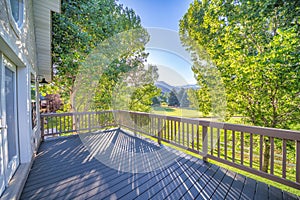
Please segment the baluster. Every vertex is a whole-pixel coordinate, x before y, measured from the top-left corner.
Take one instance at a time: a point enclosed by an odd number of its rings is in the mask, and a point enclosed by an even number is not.
[[[207,126],[202,126],[202,146],[203,144],[202,148],[203,156],[203,160],[205,161],[207,160],[206,156],[208,153],[208,145],[207,130]]]
[[[197,136],[197,150],[199,153],[199,144],[200,140],[199,135],[199,127],[200,129],[199,124],[197,124],[196,126],[197,130],[197,134],[196,132]]]
[[[192,124],[192,148],[194,151],[194,124],[192,122],[191,126]]]
[[[271,153],[270,157],[271,156],[270,160],[271,158],[270,167],[270,173],[273,174],[274,174],[274,138],[272,137],[270,137],[270,144],[271,142],[270,146],[271,150],[270,148],[271,152]]]
[[[235,132],[236,131],[232,130],[232,162],[235,162]]]
[[[161,122],[159,117],[158,119],[158,143],[160,146],[161,142]]]
[[[220,130],[221,129],[217,128],[217,138],[218,136],[217,140],[218,138],[217,142],[218,154],[219,159],[220,157],[220,150],[221,152],[220,145]]]
[[[259,163],[260,169],[262,172],[263,164],[263,139],[264,139],[263,135],[260,135],[260,151],[259,160],[260,158]]]
[[[287,155],[286,150],[286,141],[287,140],[283,139],[282,148],[282,158],[283,156],[282,161],[282,178],[286,178],[286,156],[287,158],[286,153]]]
[[[187,129],[186,133],[187,137],[187,147],[190,148],[190,131],[189,133],[190,128],[190,124],[188,122],[187,125]]]
[[[244,132],[241,132],[241,136],[240,140],[241,144],[241,165],[245,164],[244,163]]]
[[[227,159],[227,131],[225,128],[224,133],[224,157],[226,161]]]
[[[253,135],[254,134],[250,133],[250,166],[252,169],[253,155]]]
[[[210,127],[210,143],[211,155],[215,154],[214,153],[213,150],[214,152],[213,144],[214,140],[213,142],[213,127]]]
[[[182,144],[184,147],[185,137],[185,129],[184,131],[185,123],[184,122],[180,122],[182,123]]]

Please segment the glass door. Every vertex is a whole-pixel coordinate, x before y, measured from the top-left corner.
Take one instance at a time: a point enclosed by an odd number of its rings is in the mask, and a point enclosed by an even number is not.
[[[19,151],[17,121],[16,97],[17,92],[16,89],[16,67],[6,59],[3,59],[4,67],[4,85],[5,97],[4,102],[5,100],[5,106],[3,109],[4,121],[6,122],[4,132],[4,141],[7,141],[7,150],[5,154],[4,154],[7,160],[6,179],[6,184],[11,179],[17,168],[19,164]]]

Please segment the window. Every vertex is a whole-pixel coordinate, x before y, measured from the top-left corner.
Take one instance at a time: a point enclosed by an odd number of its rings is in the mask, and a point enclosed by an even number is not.
[[[12,15],[15,21],[19,28],[20,27],[21,27],[23,23],[24,13],[24,0],[10,0],[11,9]]]

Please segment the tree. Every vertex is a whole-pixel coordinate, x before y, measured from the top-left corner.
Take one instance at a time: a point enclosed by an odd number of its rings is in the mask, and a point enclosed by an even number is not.
[[[187,92],[189,102],[191,107],[200,111],[205,116],[209,115],[211,110],[211,103],[209,94],[208,90],[209,89],[205,86],[200,89],[194,90],[196,89],[189,89]]]
[[[124,74],[122,78],[118,83],[114,92],[112,100],[113,100],[114,108],[119,109],[127,109],[135,111],[145,112],[149,112],[151,110],[152,100],[157,97],[161,94],[161,90],[154,85],[154,83],[158,78],[158,68],[153,65],[149,65],[147,69],[144,65],[144,62],[141,62],[138,66],[127,73]]]
[[[177,97],[176,92],[174,89],[170,92],[168,102],[168,106],[174,106],[176,107],[180,106],[180,103]]]
[[[150,84],[145,84],[137,88],[136,89],[132,94],[130,99],[129,108],[130,110],[144,112],[148,112],[151,110],[152,100],[153,98],[157,97],[160,93],[160,89],[158,89],[154,84],[148,83]]]
[[[228,1],[212,0],[202,2],[196,1],[191,5],[188,11],[180,22],[180,30],[181,40],[192,53],[194,60],[193,70],[196,75],[201,86],[205,85],[204,79],[206,74],[201,71],[204,64],[210,62],[216,66],[221,76],[221,80],[224,84],[226,93],[228,111],[232,114],[239,113],[246,117],[250,123],[254,125],[281,128],[288,128],[291,124],[299,122],[300,116],[300,53],[300,37],[300,1],[269,0],[265,1],[238,1],[234,0]],[[264,139],[264,157],[263,170],[268,171],[270,146],[268,137]],[[200,63],[199,58],[207,61]],[[195,46],[202,48],[196,50]]]
[[[190,103],[188,99],[187,90],[183,89],[185,88],[180,88],[179,92],[177,94],[178,99],[180,103],[180,106],[183,107],[189,107]]]
[[[160,106],[161,103],[158,97],[153,97],[152,100],[152,106]]]
[[[62,96],[62,98],[71,106],[71,111],[75,111],[73,99],[75,94],[75,90],[74,86],[78,72],[79,67],[85,60],[89,54],[91,52],[102,42],[106,39],[123,31],[141,27],[139,17],[135,14],[133,10],[117,5],[114,0],[88,0],[90,1],[76,0],[72,1],[66,0],[62,0],[61,12],[60,14],[54,13],[52,16],[52,47],[53,69],[53,82],[50,86],[46,87],[49,90],[54,90],[51,88],[56,88]]]

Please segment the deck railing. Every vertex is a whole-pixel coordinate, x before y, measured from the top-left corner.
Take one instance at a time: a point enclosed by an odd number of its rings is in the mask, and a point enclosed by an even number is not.
[[[98,112],[91,112],[69,113],[53,113],[41,114],[41,132],[42,140],[49,137],[61,136],[64,135],[81,133],[85,132],[89,132],[111,126],[115,127],[119,125],[115,123],[113,112],[111,111],[100,111]]]
[[[158,143],[167,142],[180,148],[202,155],[204,160],[211,159],[243,170],[248,172],[295,188],[300,190],[300,131],[295,131],[231,124],[194,119],[151,114],[147,113],[124,111],[106,111],[104,112],[70,113],[58,114],[45,114],[41,115],[42,121],[42,136],[59,135],[69,133],[77,133],[81,131],[91,131],[106,127],[119,127],[133,131],[133,132],[147,135],[157,139]],[[268,168],[267,172],[263,171],[265,157],[269,157]]]

